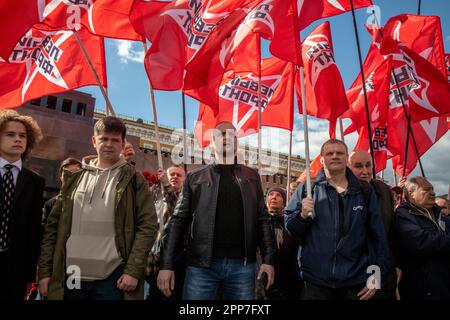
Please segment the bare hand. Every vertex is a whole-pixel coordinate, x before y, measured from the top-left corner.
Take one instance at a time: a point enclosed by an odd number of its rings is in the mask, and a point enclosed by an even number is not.
[[[407,178],[408,177],[404,176],[400,178],[398,185],[399,187],[404,188],[405,184],[406,184]]]
[[[302,201],[302,207],[301,216],[303,219],[307,219],[310,212],[314,212],[314,203],[313,199],[309,197],[305,197]]]
[[[50,277],[47,277],[40,280],[39,281],[39,291],[42,296],[47,296],[48,292],[48,286],[50,281]]]
[[[174,271],[170,270],[160,270],[158,274],[157,280],[157,284],[160,291],[167,297],[169,297],[174,289],[175,285],[175,275]]]
[[[372,275],[367,281],[366,285],[357,295],[360,299],[361,300],[368,300],[372,298],[375,294],[377,290],[377,282],[376,278]],[[368,285],[370,285],[370,290],[368,286]]]
[[[133,291],[136,289],[138,282],[139,281],[135,278],[127,274],[122,274],[122,276],[118,279],[117,283],[117,287],[121,290],[126,291]]]
[[[397,288],[401,280],[402,276],[402,270],[398,268],[396,268],[397,282]]]
[[[275,276],[274,267],[271,265],[265,264],[261,264],[257,278],[259,281],[264,273],[267,275],[267,283],[265,289],[267,290],[273,284],[274,280],[274,274]]]

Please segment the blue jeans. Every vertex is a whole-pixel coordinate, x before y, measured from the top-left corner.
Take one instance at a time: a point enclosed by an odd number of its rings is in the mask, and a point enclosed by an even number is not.
[[[123,267],[119,267],[107,278],[102,280],[90,281],[81,281],[81,289],[71,289],[65,288],[64,296],[64,300],[123,300],[123,291],[117,288],[117,283],[118,279],[122,276],[123,272]]]
[[[225,300],[253,300],[255,293],[255,263],[248,263],[244,265],[243,259],[232,259],[225,258],[221,259],[213,259],[210,268],[202,268],[191,266],[187,266],[186,275],[183,291],[183,300],[212,300],[216,298],[218,288],[221,286],[223,290],[222,294]]]

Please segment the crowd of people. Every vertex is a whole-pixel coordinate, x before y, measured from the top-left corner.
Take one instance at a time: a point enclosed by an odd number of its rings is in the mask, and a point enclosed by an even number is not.
[[[33,118],[3,109],[0,113],[0,207],[0,273],[6,275],[0,287],[0,300],[22,300],[31,290],[34,298],[56,300],[194,300],[224,299],[229,300],[289,300],[450,299],[450,228],[449,203],[446,197],[436,197],[431,183],[425,177],[411,177],[401,180],[401,186],[390,187],[372,175],[372,159],[365,150],[350,151],[344,142],[332,138],[322,145],[320,153],[323,168],[312,184],[310,194],[305,182],[293,187],[289,196],[282,187],[272,187],[264,194],[258,171],[237,162],[238,143],[234,126],[228,122],[219,123],[215,129],[223,134],[212,137],[215,162],[186,173],[182,167],[173,166],[155,175],[137,172],[133,163],[134,149],[126,140],[126,127],[120,119],[108,115],[95,123],[92,141],[97,154],[87,155],[81,161],[68,157],[60,166],[61,189],[56,197],[43,203],[44,179],[22,165],[42,137],[41,130]]]

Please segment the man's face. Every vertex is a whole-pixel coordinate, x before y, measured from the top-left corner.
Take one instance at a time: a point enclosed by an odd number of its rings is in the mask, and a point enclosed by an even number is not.
[[[372,163],[370,155],[364,151],[358,151],[351,154],[349,158],[349,167],[352,171],[355,176],[359,179],[368,182],[370,182],[372,178]]]
[[[237,149],[237,143],[236,130],[232,124],[227,122],[223,122],[216,127],[213,137],[213,146],[216,154],[220,155],[224,158],[229,158],[234,159]]]
[[[176,167],[172,167],[167,170],[167,174],[169,182],[172,188],[176,191],[181,191],[185,178],[185,173],[183,169]]]
[[[321,160],[324,166],[324,168],[331,172],[341,171],[345,170],[347,163],[347,153],[344,145],[340,143],[330,143],[325,145],[323,149],[323,153],[321,156]]]
[[[132,144],[126,141],[125,146],[122,152],[122,153],[126,161],[128,162],[132,161],[135,155],[135,153],[134,148]]]
[[[100,162],[104,162],[108,164],[113,164],[117,162],[124,147],[124,141],[120,133],[110,132],[104,132],[94,135],[92,139],[95,150],[96,149]]]
[[[4,128],[0,134],[0,155],[12,159],[18,160],[25,151],[27,146],[27,135],[25,126],[20,122],[14,121],[10,121],[5,124]]]
[[[436,204],[440,207],[441,207],[441,212],[446,215],[449,215],[449,201],[445,199],[439,198],[438,197],[435,201]]]
[[[284,207],[283,198],[281,194],[279,192],[275,191],[271,191],[267,196],[267,205],[269,209],[269,211],[273,212],[282,213],[282,211]]]
[[[428,208],[426,209],[431,209],[433,206],[435,202],[435,194],[433,188],[433,187],[428,181],[424,180],[423,180],[415,191],[411,192],[410,193],[410,198],[412,203],[421,207]]]

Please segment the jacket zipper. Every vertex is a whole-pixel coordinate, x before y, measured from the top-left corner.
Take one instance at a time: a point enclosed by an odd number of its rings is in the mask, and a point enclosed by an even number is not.
[[[245,250],[244,257],[244,266],[248,265],[247,264],[247,249],[246,230],[246,212],[244,203],[243,202],[244,224],[244,252]],[[243,194],[242,191],[242,187],[240,179],[236,174],[234,169],[233,172],[233,173],[239,186],[242,199],[244,200],[245,199]]]
[[[409,209],[410,213],[417,216],[421,216],[433,222],[433,223],[437,228],[440,233],[442,231],[438,224],[432,219],[429,217],[423,214],[420,214],[416,213]],[[439,216],[438,219],[439,221]]]
[[[333,258],[332,275],[333,281],[335,278],[335,272],[337,261],[337,246],[338,244],[336,228],[337,229],[339,225],[339,223],[336,223],[336,218],[338,217],[339,213],[339,207],[336,208],[336,201],[333,201],[334,212],[337,212],[338,214],[337,216],[335,213],[334,218],[334,225],[333,229],[334,233],[334,254]],[[336,192],[338,191],[334,190],[336,194],[338,193]],[[334,197],[334,193],[333,191],[333,195]]]

